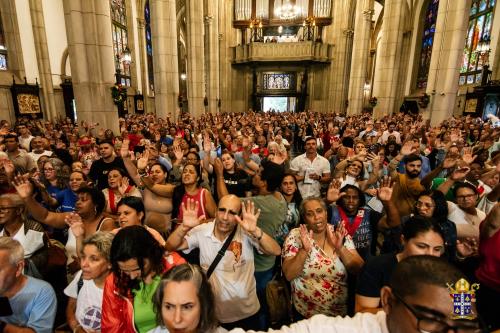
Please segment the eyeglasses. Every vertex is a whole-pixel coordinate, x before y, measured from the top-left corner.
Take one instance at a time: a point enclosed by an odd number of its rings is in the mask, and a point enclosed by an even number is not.
[[[418,200],[415,204],[417,208],[433,208],[436,206],[430,203],[427,203],[419,201]]]
[[[2,206],[4,207],[0,207],[0,211],[7,211],[11,209],[15,209],[19,207],[20,206]]]
[[[457,201],[458,200],[462,200],[474,198],[476,197],[476,194],[466,194],[468,195],[464,195],[456,196]]]
[[[470,321],[470,323],[462,323],[462,325],[458,325],[454,326],[450,325],[444,320],[430,318],[420,313],[411,305],[405,302],[400,296],[393,292],[392,293],[413,315],[417,320],[417,328],[419,332],[424,333],[445,333],[451,330],[456,333],[481,333],[482,329],[479,323],[475,321]]]

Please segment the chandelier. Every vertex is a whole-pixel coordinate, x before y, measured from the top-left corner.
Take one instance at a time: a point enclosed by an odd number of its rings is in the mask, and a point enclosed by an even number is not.
[[[295,18],[299,15],[301,11],[299,6],[295,5],[291,5],[290,0],[285,0],[285,2],[283,2],[281,6],[278,6],[275,10],[275,15],[279,17],[284,20],[291,20]]]

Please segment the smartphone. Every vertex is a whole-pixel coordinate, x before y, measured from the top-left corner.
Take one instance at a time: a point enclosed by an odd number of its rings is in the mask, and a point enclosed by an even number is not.
[[[8,297],[0,297],[0,317],[11,316],[13,313]]]
[[[220,144],[216,149],[218,159],[219,158],[221,158],[222,154],[222,148]]]

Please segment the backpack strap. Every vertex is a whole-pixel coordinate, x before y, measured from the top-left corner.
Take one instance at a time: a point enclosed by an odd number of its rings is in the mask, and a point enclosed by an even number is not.
[[[236,232],[237,226],[236,226],[228,237],[219,251],[216,256],[206,273],[207,279],[209,279],[211,275],[220,261],[224,255]]]

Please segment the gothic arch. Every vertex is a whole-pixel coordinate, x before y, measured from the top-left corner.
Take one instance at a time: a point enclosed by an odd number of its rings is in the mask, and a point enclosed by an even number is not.
[[[61,80],[64,81],[64,79],[70,77],[69,75],[68,77],[66,70],[69,59],[69,50],[67,46],[63,53],[61,59],[60,71],[61,75]]]

